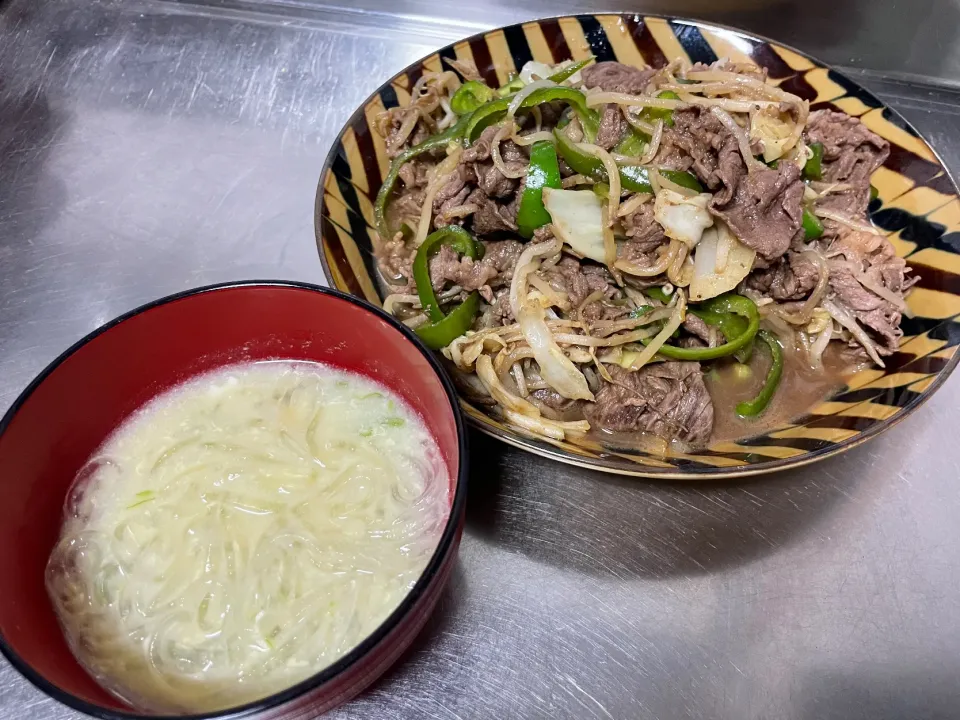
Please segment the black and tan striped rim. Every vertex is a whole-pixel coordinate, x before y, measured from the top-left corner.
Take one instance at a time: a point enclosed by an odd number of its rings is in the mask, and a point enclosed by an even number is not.
[[[529,59],[550,63],[593,55],[599,60],[615,60],[634,65],[662,66],[676,56],[708,64],[722,56],[763,66],[779,86],[810,101],[812,109],[834,108],[860,118],[870,129],[891,142],[890,158],[872,177],[880,197],[870,205],[872,219],[921,277],[908,302],[913,317],[903,319],[904,338],[900,351],[890,358],[885,369],[867,369],[850,378],[843,392],[812,409],[809,414],[764,435],[738,442],[717,443],[695,454],[666,459],[599,445],[585,446],[527,438],[476,407],[460,401],[470,421],[480,429],[511,444],[562,461],[615,473],[683,479],[750,475],[804,464],[847,450],[897,423],[929,397],[957,365],[960,340],[960,206],[955,185],[936,153],[902,117],[856,83],[797,50],[727,28],[686,20],[637,15],[599,14],[544,19],[482,33],[446,47],[409,66],[376,91],[354,114],[331,149],[318,187],[315,215],[316,238],[327,279],[336,287],[380,305],[383,296],[372,252],[373,201],[388,167],[383,141],[372,128],[378,112],[408,101],[410,89],[425,70],[440,71],[443,58],[471,59],[491,85],[501,85]]]

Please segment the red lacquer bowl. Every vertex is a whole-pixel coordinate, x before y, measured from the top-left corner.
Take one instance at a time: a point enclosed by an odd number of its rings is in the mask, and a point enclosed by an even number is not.
[[[412,333],[383,312],[346,295],[317,286],[282,282],[251,282],[211,286],[168,297],[138,309],[96,330],[58,358],[32,382],[0,421],[0,578],[0,649],[10,662],[35,685],[66,705],[100,718],[146,718],[101,689],[73,658],[62,635],[44,585],[44,567],[59,533],[66,490],[80,466],[125,418],[157,394],[190,377],[234,362],[279,359],[319,361],[366,375],[396,391],[421,415],[438,444],[451,476],[451,514],[435,554],[410,594],[373,634],[335,664],[287,690],[251,704],[193,718],[261,717],[275,719],[311,718],[349,699],[375,680],[406,649],[427,620],[452,569],[463,526],[467,463],[466,437],[454,390],[435,358],[414,341]]]

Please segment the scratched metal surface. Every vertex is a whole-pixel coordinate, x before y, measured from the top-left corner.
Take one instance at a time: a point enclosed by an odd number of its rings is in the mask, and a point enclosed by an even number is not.
[[[696,485],[660,484],[604,476],[544,461],[475,435],[467,528],[458,567],[437,614],[408,657],[365,695],[332,714],[338,718],[584,718],[853,719],[955,718],[960,710],[960,453],[955,430],[960,382],[954,378],[920,411],[878,440],[817,466],[747,483]],[[355,106],[396,69],[441,44],[484,26],[586,6],[586,2],[483,3],[461,8],[408,0],[387,12],[378,0],[346,10],[305,3],[14,1],[0,6],[0,410],[65,346],[117,314],[152,298],[205,282],[272,276],[322,282],[311,226],[314,186],[329,143]],[[793,33],[776,32],[776,18],[801,16],[801,10],[737,0],[738,10],[721,15],[864,69],[859,78],[901,109],[934,143],[955,171],[960,169],[958,94],[901,81],[910,74],[956,79],[958,3],[928,2],[866,13],[867,2],[850,2],[851,41],[800,22]],[[0,664],[0,720],[64,720],[77,715],[41,695],[5,664]],[[874,73],[896,69],[899,81]]]

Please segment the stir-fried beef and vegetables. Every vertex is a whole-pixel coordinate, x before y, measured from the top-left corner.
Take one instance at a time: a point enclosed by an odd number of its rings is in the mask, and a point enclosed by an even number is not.
[[[384,305],[450,361],[470,398],[494,406],[504,421],[524,433],[575,442],[589,432],[628,433],[694,446],[708,443],[725,417],[742,419],[733,434],[754,435],[781,395],[798,396],[783,406],[798,415],[822,399],[830,387],[806,380],[882,361],[898,347],[905,294],[916,280],[888,240],[868,222],[867,207],[875,193],[869,179],[890,153],[888,144],[855,118],[829,110],[809,111],[808,102],[779,88],[757,67],[722,60],[710,66],[675,61],[660,69],[641,69],[614,62],[529,63],[503,88],[488,87],[470,64],[453,62],[455,72],[425,73],[413,89],[410,104],[383,112],[377,122],[392,164],[375,204],[380,270],[392,288]]]

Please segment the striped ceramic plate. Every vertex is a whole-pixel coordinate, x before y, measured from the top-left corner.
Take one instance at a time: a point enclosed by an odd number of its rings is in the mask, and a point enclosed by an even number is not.
[[[905,417],[935,391],[957,364],[960,326],[960,203],[955,185],[935,153],[904,119],[854,82],[797,51],[736,31],[691,21],[629,15],[608,14],[571,16],[516,25],[481,34],[447,47],[406,68],[379,89],[356,111],[334,144],[321,177],[316,206],[316,234],[323,264],[331,284],[379,305],[383,295],[372,254],[372,203],[388,166],[382,140],[372,129],[377,112],[407,101],[410,89],[425,70],[440,71],[443,58],[472,59],[490,85],[498,86],[530,59],[551,63],[594,55],[599,61],[616,59],[627,64],[661,66],[676,56],[707,63],[723,57],[760,64],[785,89],[810,101],[813,108],[835,108],[857,117],[891,144],[890,158],[872,177],[880,196],[871,206],[872,218],[922,278],[908,300],[913,317],[902,320],[905,337],[900,351],[889,359],[886,370],[869,369],[850,377],[846,389],[793,423],[748,440],[715,444],[695,454],[666,459],[594,445],[586,447],[528,439],[489,416],[484,409],[463,403],[467,415],[479,429],[512,444],[559,460],[625,474],[684,478],[746,475],[799,465],[843,451],[875,435]]]

